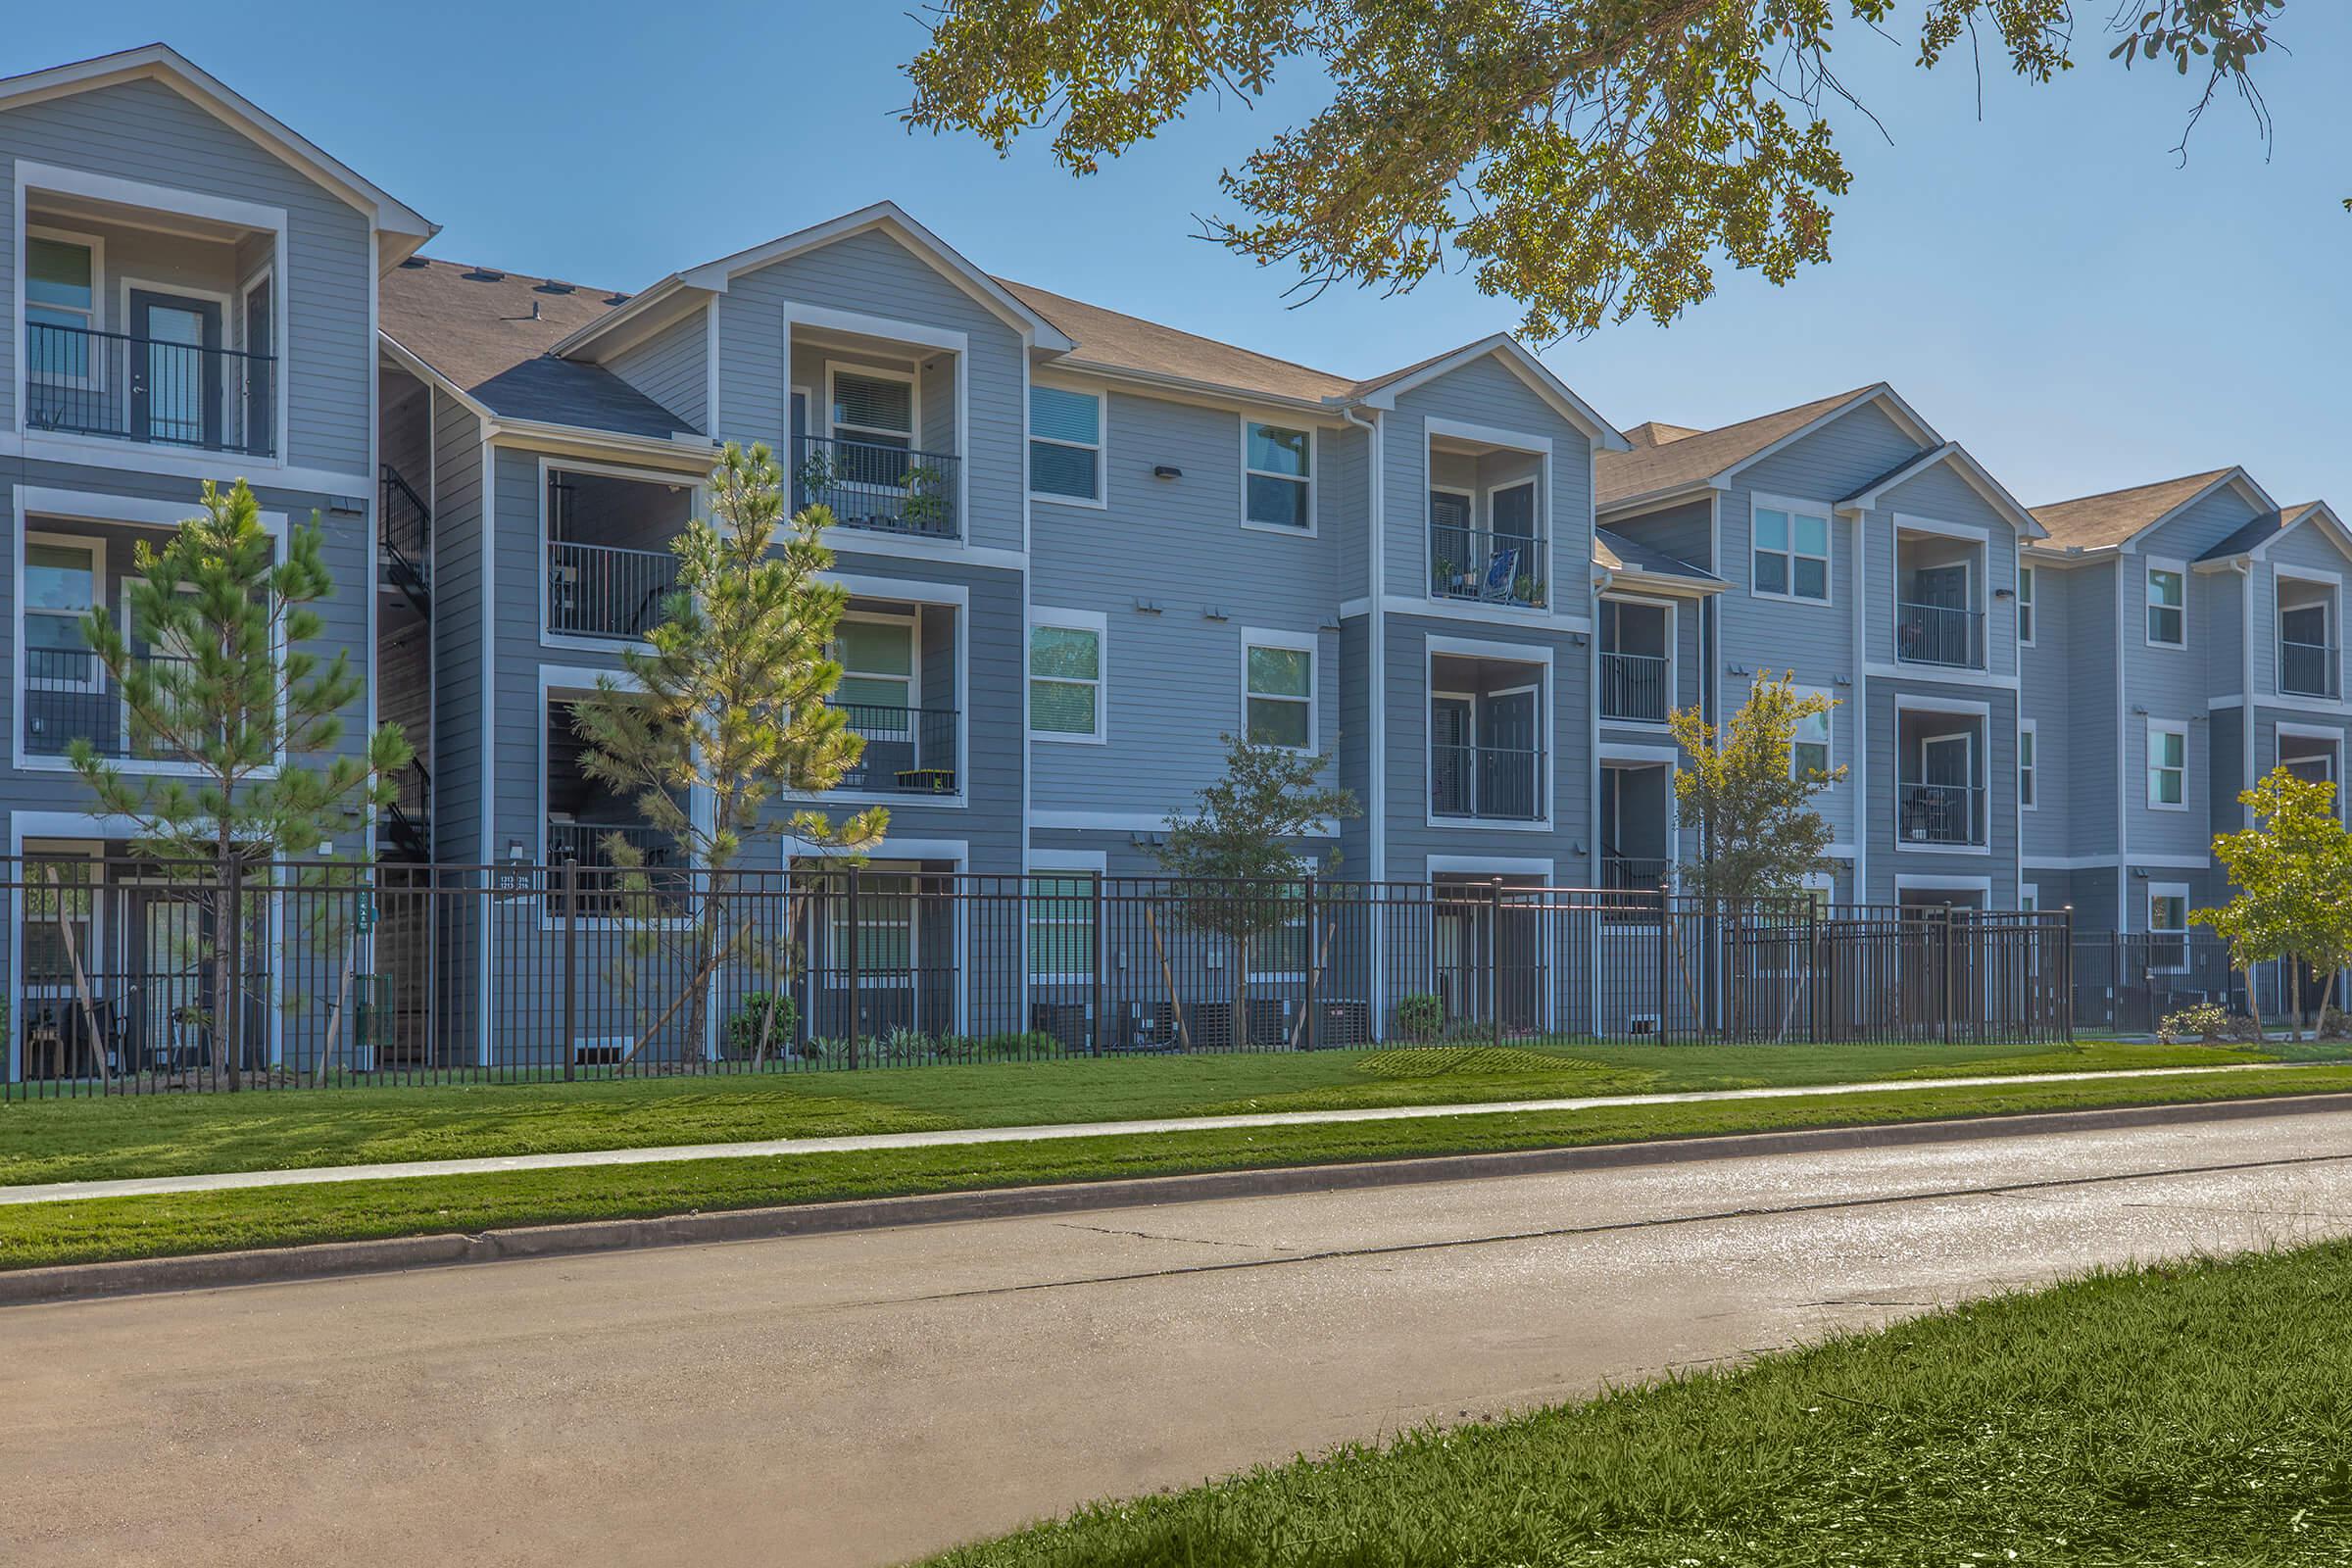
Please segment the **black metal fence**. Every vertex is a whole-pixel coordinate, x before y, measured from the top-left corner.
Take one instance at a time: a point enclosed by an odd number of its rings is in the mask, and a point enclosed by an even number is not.
[[[2032,1042],[2070,1036],[2074,954],[2066,916],[1890,906],[1739,906],[1656,892],[1524,887],[1497,881],[1211,883],[1049,871],[1010,877],[815,863],[781,872],[712,875],[664,865],[634,871],[585,858],[557,866],[271,865],[223,881],[144,862],[70,857],[0,863],[13,977],[4,1092],[14,1096],[828,1069],[1083,1055],[1301,1051],[1427,1041]]]
[[[2168,1015],[2203,1004],[2216,1004],[2240,1016],[2250,1012],[2247,976],[2234,965],[2226,943],[2209,933],[2078,933],[2075,943],[2076,1014],[2079,1027],[2122,1034],[2153,1034]],[[2328,973],[2300,960],[2283,960],[2256,965],[2251,1000],[2267,1027],[2285,1027],[2292,1020],[2315,1022],[2324,1004],[2348,1011],[2344,988],[2352,975],[2339,977],[2331,989]]]

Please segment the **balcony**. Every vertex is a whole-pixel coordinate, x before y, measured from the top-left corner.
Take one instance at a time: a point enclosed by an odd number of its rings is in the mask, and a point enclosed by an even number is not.
[[[1430,532],[1431,595],[1437,599],[1536,609],[1545,606],[1546,585],[1539,573],[1542,558],[1539,539],[1532,535],[1433,521]]]
[[[961,538],[957,509],[961,459],[952,454],[917,451],[906,446],[876,442],[801,436],[795,439],[792,483],[794,513],[818,504],[829,509],[837,525],[868,531],[942,540]]]
[[[843,776],[841,789],[913,796],[953,796],[958,792],[958,712],[952,709],[915,709],[858,702],[832,702],[827,705],[844,713],[850,728],[866,742],[858,761]]]
[[[25,319],[24,323],[25,423],[31,429],[257,457],[274,456],[276,362],[273,356]]]
[[[1661,857],[1639,857],[1605,854],[1601,859],[1600,887],[1606,891],[1657,893],[1671,882],[1674,862]]]
[[[121,686],[90,650],[27,648],[22,686],[27,755],[64,757],[74,739],[87,739],[101,757],[120,759],[145,755],[130,742],[128,714]],[[185,666],[190,660],[150,654],[141,661],[151,666]]]
[[[2280,639],[2278,650],[2278,689],[2282,694],[2336,700],[2340,694],[2341,651],[2332,645]]]
[[[616,640],[639,640],[661,620],[662,603],[677,587],[678,561],[672,552],[570,543],[559,540],[548,545],[548,629],[551,633]]]
[[[1975,670],[1985,668],[1984,615],[1982,612],[1939,605],[1898,603],[1895,608],[1895,654],[1900,662]]]
[[[1599,712],[1602,719],[1660,724],[1667,722],[1673,698],[1671,655],[1675,624],[1674,612],[1661,604],[1629,602],[1605,595],[1599,602]]]
[[[1542,820],[1544,815],[1543,753],[1531,748],[1453,745],[1433,747],[1431,757],[1432,813],[1441,817],[1518,822]]]
[[[1905,844],[1945,847],[1981,847],[1986,844],[1985,791],[1978,785],[1933,784],[1903,780],[1898,785],[1898,837]]]

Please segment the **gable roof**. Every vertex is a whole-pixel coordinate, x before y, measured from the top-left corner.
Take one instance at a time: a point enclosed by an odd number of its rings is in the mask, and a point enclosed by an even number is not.
[[[1606,570],[1649,578],[1666,579],[1699,592],[1716,592],[1728,586],[1724,578],[1700,566],[1672,556],[1610,529],[1596,528],[1593,535],[1592,562]]]
[[[438,226],[166,45],[158,42],[0,79],[0,109],[67,96],[131,80],[149,79],[166,85],[328,187],[368,216],[386,238],[379,248],[378,266],[388,267],[414,253],[438,231]]]
[[[1021,283],[1001,279],[1006,289],[1052,322],[1072,342],[1072,349],[1057,363],[1078,369],[1090,368],[1245,393],[1289,402],[1315,404],[1350,395],[1355,384],[1339,376]]]
[[[1630,452],[1601,457],[1597,468],[1597,504],[1604,509],[1620,503],[1661,496],[1715,483],[1786,443],[1852,410],[1871,403],[1888,402],[1900,419],[1924,432],[1929,446],[1941,441],[1883,381],[1713,429],[1682,434],[1667,440],[1636,445]],[[1652,432],[1685,428],[1652,424]]]
[[[1485,357],[1496,358],[1566,419],[1590,436],[1596,452],[1626,452],[1633,444],[1519,341],[1508,333],[1494,333],[1456,349],[1353,385],[1351,399],[1382,410],[1395,407],[1397,396]]]
[[[379,326],[383,335],[497,416],[619,434],[664,438],[691,428],[689,423],[601,366],[556,357],[548,351],[563,337],[611,314],[626,297],[583,285],[417,257],[386,272],[379,293]]]
[[[2281,536],[2306,522],[2319,522],[2340,553],[2352,558],[2352,534],[2327,503],[2315,501],[2261,513],[2197,558],[2200,564],[2227,560],[2242,556],[2259,557]]]
[[[2276,510],[2274,504],[2239,466],[2230,466],[2034,508],[2034,514],[2047,531],[2050,547],[2081,551],[2118,549],[2227,483],[2242,483],[2250,495],[2259,499],[2258,510]]]
[[[1938,466],[1948,466],[2024,538],[2034,539],[2046,537],[2046,530],[2034,514],[2003,486],[1958,442],[1945,442],[1900,466],[1837,504],[1842,509],[1877,510],[1887,493]]]

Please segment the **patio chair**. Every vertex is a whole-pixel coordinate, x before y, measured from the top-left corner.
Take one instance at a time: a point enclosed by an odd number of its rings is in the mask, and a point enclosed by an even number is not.
[[[1495,551],[1491,558],[1481,591],[1481,601],[1489,603],[1512,603],[1522,551],[1514,547]]]

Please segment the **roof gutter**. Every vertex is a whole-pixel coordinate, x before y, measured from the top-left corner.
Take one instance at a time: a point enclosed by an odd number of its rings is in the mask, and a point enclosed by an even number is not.
[[[674,461],[688,457],[703,458],[718,447],[715,438],[682,431],[668,439],[541,421],[504,417],[389,334],[378,329],[379,344],[394,362],[422,381],[451,397],[482,422],[484,441],[495,441],[501,438],[550,446],[585,447],[599,453]]]

